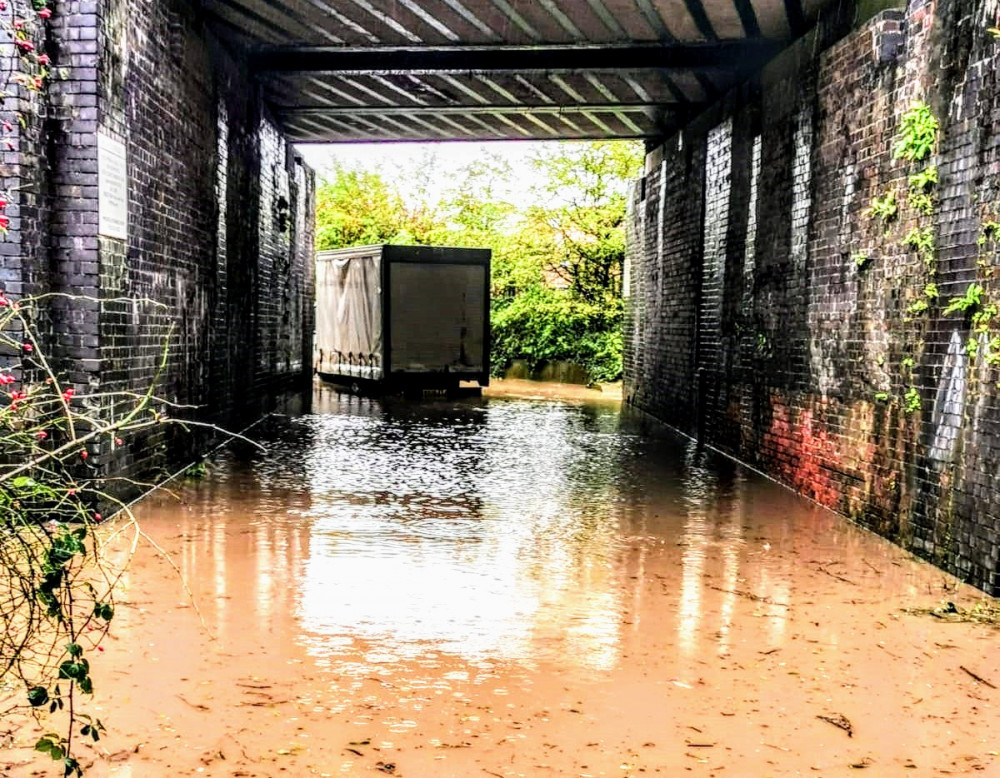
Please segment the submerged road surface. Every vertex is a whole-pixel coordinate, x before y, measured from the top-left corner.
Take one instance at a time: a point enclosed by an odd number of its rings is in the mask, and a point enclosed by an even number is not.
[[[320,389],[312,415],[277,418],[256,429],[271,451],[247,461],[224,459],[203,482],[182,487],[179,501],[160,497],[139,507],[139,520],[178,566],[194,595],[190,599],[172,566],[145,546],[133,560],[111,639],[95,664],[99,708],[110,734],[83,757],[93,776],[356,776],[450,777],[699,775],[720,776],[873,775],[999,774],[1000,682],[1000,631],[903,612],[949,600],[968,606],[980,596],[906,553],[765,480],[605,401],[501,398],[421,403],[364,400]],[[38,758],[11,775],[47,768]]]

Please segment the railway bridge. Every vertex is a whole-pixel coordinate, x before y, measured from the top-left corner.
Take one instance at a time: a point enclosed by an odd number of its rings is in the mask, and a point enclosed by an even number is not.
[[[1000,592],[1000,494],[993,487],[1000,415],[997,391],[1000,331],[993,332],[999,148],[994,0],[62,0],[35,35],[55,74],[43,97],[10,98],[28,120],[16,127],[0,173],[15,195],[0,280],[10,294],[68,290],[82,296],[52,305],[52,341],[79,386],[143,385],[156,374],[160,348],[154,329],[172,319],[179,329],[162,382],[167,395],[230,427],[259,415],[284,391],[309,379],[313,319],[313,176],[296,153],[296,144],[323,142],[644,138],[648,153],[644,175],[634,186],[629,234],[626,396],[632,404],[743,459],[808,496],[886,535],[989,591]],[[164,454],[152,445],[140,452],[108,451],[100,455],[122,469],[146,467]],[[928,153],[906,156],[899,143],[921,127],[932,135]]]

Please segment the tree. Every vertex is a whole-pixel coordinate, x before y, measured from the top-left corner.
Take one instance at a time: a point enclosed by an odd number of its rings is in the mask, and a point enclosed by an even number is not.
[[[532,229],[548,235],[555,252],[549,268],[567,282],[575,295],[591,303],[620,301],[625,245],[624,229],[628,183],[640,174],[643,157],[641,145],[606,141],[582,144],[566,144],[558,150],[539,153],[533,159],[534,167],[543,174],[546,182],[538,191],[540,204],[529,209],[528,219]]]
[[[428,243],[427,235],[438,226],[433,209],[422,207],[408,208],[397,190],[391,187],[378,171],[351,169],[338,165],[317,189],[316,202],[317,233],[316,246],[321,250],[382,243]]]
[[[501,374],[516,359],[525,359],[532,369],[546,361],[567,360],[585,366],[594,380],[613,380],[622,374],[622,271],[625,247],[624,228],[628,182],[639,174],[643,157],[641,144],[616,142],[550,144],[527,159],[529,163],[545,180],[527,195],[521,180],[525,172],[497,155],[487,155],[459,170],[455,184],[437,203],[430,203],[428,175],[440,173],[435,156],[425,156],[415,162],[407,176],[411,191],[410,205],[375,167],[357,171],[339,166],[319,188],[317,198],[317,244],[320,249],[377,243],[410,243],[489,248],[493,251],[491,286],[493,339],[492,365]],[[552,283],[554,277],[564,280],[566,289]]]
[[[460,170],[457,185],[446,192],[437,209],[441,220],[441,226],[428,237],[437,245],[488,248],[493,251],[491,285],[492,295],[496,301],[510,299],[518,293],[543,283],[544,270],[552,257],[552,246],[526,225],[524,210],[513,203],[512,184],[516,175],[510,164],[498,156],[488,155]]]

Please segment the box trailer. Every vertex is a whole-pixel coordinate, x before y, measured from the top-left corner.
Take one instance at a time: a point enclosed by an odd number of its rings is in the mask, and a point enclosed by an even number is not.
[[[420,246],[377,245],[318,252],[316,267],[316,326],[314,370],[326,380],[361,386],[370,384],[385,388],[455,389],[461,381],[477,381],[481,387],[489,384],[489,358],[490,250]]]

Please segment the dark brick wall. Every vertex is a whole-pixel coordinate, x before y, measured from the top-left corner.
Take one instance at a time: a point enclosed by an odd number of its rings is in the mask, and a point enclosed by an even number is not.
[[[56,302],[48,326],[60,365],[82,392],[144,389],[156,378],[158,396],[193,408],[179,414],[239,430],[268,410],[283,391],[308,385],[312,322],[313,178],[267,115],[259,90],[246,70],[241,53],[212,35],[195,0],[71,0],[56,4],[51,24],[51,48],[57,72],[37,127],[21,151],[47,163],[36,168],[41,199],[21,204],[21,212],[33,216],[5,250],[25,265],[0,278],[14,292],[18,283],[33,282],[29,290],[69,292],[93,298]],[[149,472],[187,462],[207,441],[204,435],[188,435],[166,428],[116,449],[108,440],[93,449],[91,462],[131,473]],[[125,142],[128,160],[128,239],[98,236],[98,132]],[[172,329],[166,367],[158,374],[166,333]]]
[[[898,542],[990,592],[1000,594],[1000,491],[994,486],[1000,459],[1000,371],[986,358],[1000,327],[994,320],[984,334],[973,333],[967,316],[943,314],[947,301],[977,281],[985,290],[985,304],[1000,302],[997,242],[984,237],[984,224],[1000,220],[1000,85],[997,73],[999,45],[986,31],[997,22],[995,4],[982,0],[911,0],[907,11],[884,11],[856,30],[832,18],[769,66],[757,81],[732,94],[648,156],[645,180],[634,188],[629,236],[629,310],[627,319],[626,396],[631,403],[735,455],[801,492]],[[942,122],[942,139],[934,160],[941,171],[933,216],[922,216],[906,203],[907,177],[918,168],[893,158],[892,147],[902,115],[917,98],[927,101]],[[898,194],[899,218],[885,226],[865,212],[873,197],[892,190]],[[931,227],[937,244],[932,263],[904,243],[910,229]],[[932,281],[941,293],[924,314],[908,310]],[[870,259],[860,269],[854,259],[860,252]],[[979,352],[970,358],[970,336]]]
[[[700,289],[702,189],[705,152],[704,144],[688,145],[684,137],[679,137],[647,156],[644,183],[633,190],[634,208],[628,250],[630,269],[630,303],[626,320],[625,357],[629,401],[644,409],[672,408],[678,418],[693,418],[698,399],[688,382],[695,379],[697,352],[697,309]]]

